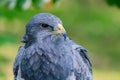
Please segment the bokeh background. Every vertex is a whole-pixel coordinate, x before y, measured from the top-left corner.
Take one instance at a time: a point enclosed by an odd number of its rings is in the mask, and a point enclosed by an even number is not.
[[[46,2],[40,3],[40,7],[36,6],[37,4],[27,7],[20,8],[19,4],[16,5],[18,6],[14,8],[14,3],[10,5],[4,3],[4,1],[8,1],[6,0],[0,0],[0,4],[3,6],[0,6],[0,80],[13,80],[13,75],[12,71],[13,63],[19,47],[19,46],[23,44],[21,43],[20,42],[25,31],[25,26],[32,16],[38,13],[43,12],[49,12],[59,17],[63,22],[68,36],[72,38],[71,39],[88,49],[89,51],[88,55],[89,55],[92,61],[93,67],[93,72],[94,80],[120,80],[120,10],[119,5],[120,1],[118,0],[117,1],[119,2],[114,3],[115,0],[52,0],[55,2],[51,2],[51,0],[41,0]],[[20,0],[18,1],[23,1],[24,3],[24,0]],[[117,6],[113,6],[117,4]]]

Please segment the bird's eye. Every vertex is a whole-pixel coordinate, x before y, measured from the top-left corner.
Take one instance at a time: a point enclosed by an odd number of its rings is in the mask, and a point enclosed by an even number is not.
[[[45,24],[41,24],[39,25],[43,28],[46,28],[50,25]]]

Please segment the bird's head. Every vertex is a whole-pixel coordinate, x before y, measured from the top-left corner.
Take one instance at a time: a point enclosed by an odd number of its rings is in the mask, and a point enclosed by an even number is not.
[[[24,40],[22,42],[26,43],[30,40],[31,40],[42,37],[46,37],[50,35],[56,35],[54,36],[63,35],[65,36],[66,34],[66,32],[63,26],[63,24],[61,20],[57,17],[51,14],[47,13],[41,13],[39,14],[38,14],[34,16],[33,17],[28,23],[26,26],[26,32],[24,36],[23,37]]]

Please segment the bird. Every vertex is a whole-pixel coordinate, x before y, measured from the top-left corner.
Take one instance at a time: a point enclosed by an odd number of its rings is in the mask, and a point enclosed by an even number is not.
[[[26,30],[24,35],[23,36],[23,40],[21,41],[23,44],[24,45],[20,46],[14,62],[13,67],[14,80],[93,80],[92,73],[92,67],[91,62],[87,53],[88,53],[88,50],[80,45],[79,45],[69,38],[61,20],[56,16],[50,13],[46,13],[42,12],[44,13],[39,13],[33,16],[30,20],[26,25]]]

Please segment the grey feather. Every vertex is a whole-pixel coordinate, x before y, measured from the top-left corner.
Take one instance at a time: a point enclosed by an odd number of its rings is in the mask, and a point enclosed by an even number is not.
[[[38,27],[37,26],[38,23],[43,23],[48,24],[51,26],[56,27],[57,23],[62,24],[61,20],[58,18],[50,14],[46,13],[41,13],[43,14],[39,14],[33,17],[27,25],[26,34],[28,38],[26,39],[28,40],[26,44],[25,42],[25,46],[21,47],[19,50],[14,63],[14,72],[15,80],[17,78],[19,70],[21,71],[21,79],[28,80],[93,80],[92,77],[92,68],[91,63],[86,53],[87,51],[86,49],[79,45],[75,43],[66,36],[66,33],[57,35],[53,34],[52,33],[47,31],[50,28],[45,29],[41,29]],[[33,25],[37,27],[32,27]]]
[[[18,72],[19,71],[22,58],[23,54],[24,54],[24,50],[25,50],[23,46],[22,45],[19,49],[18,53],[15,60],[13,67],[14,77],[15,80],[17,80]]]

